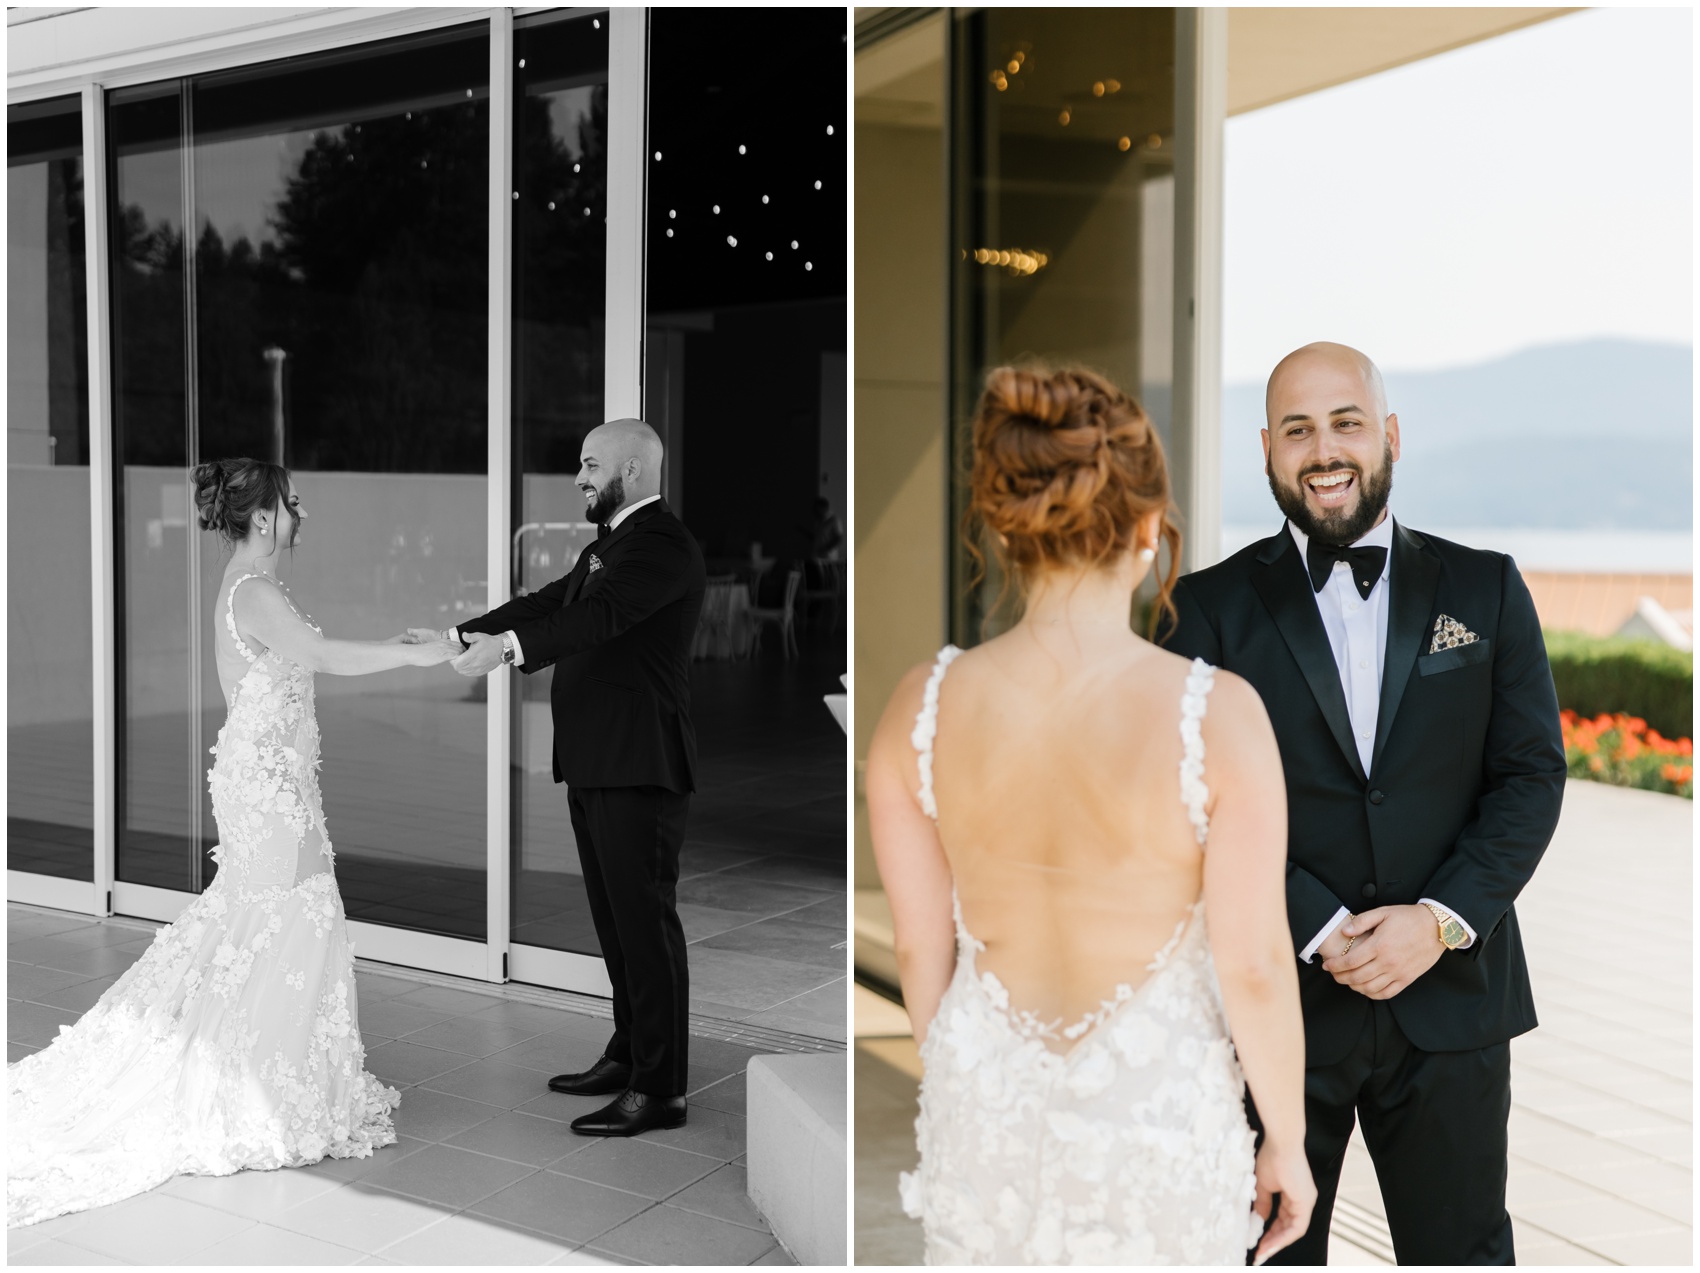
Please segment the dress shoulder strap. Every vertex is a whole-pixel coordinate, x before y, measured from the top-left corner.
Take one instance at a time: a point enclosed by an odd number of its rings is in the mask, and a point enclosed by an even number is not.
[[[923,704],[917,716],[911,737],[912,744],[917,752],[920,786],[918,797],[924,813],[936,822],[938,813],[933,787],[933,756],[940,688],[948,666],[963,652],[953,645],[946,645],[939,653],[925,686]]]
[[[1215,668],[1201,659],[1194,659],[1188,674],[1181,702],[1180,732],[1183,744],[1183,754],[1180,764],[1180,791],[1199,845],[1205,846],[1208,835],[1208,818],[1205,808],[1209,798],[1209,789],[1204,779],[1205,748],[1201,727],[1207,706],[1206,697],[1213,687]]]
[[[231,586],[228,593],[225,620],[226,626],[239,652],[247,662],[252,663],[258,659],[240,637],[234,616],[234,599],[237,587],[248,579],[259,577],[258,572],[250,572],[239,577]]]

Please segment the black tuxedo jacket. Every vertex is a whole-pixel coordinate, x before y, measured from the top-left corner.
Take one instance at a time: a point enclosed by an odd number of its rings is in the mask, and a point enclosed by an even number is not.
[[[615,530],[585,549],[567,576],[458,627],[461,633],[514,631],[526,660],[520,669],[528,674],[556,664],[551,694],[554,729],[554,779],[580,788],[654,785],[682,793],[694,791],[696,741],[690,714],[690,650],[704,596],[705,568],[699,545],[661,500],[630,513]]]
[[[1363,772],[1339,675],[1302,555],[1287,528],[1216,565],[1180,579],[1174,597],[1180,617],[1163,644],[1241,675],[1258,690],[1271,719],[1283,763],[1288,805],[1287,906],[1295,953],[1304,949],[1341,905],[1354,912],[1431,897],[1455,909],[1478,935],[1470,949],[1445,953],[1430,970],[1389,1002],[1396,1021],[1414,1045],[1426,1051],[1466,1051],[1506,1040],[1537,1025],[1513,902],[1532,875],[1558,821],[1566,770],[1555,691],[1533,602],[1511,558],[1419,534],[1396,524],[1392,544],[1387,643],[1371,770]],[[1298,965],[1309,1066],[1338,1062],[1359,1036],[1372,1001],[1334,981],[1317,958]],[[1476,642],[1428,654],[1436,619],[1444,613],[1480,636]]]

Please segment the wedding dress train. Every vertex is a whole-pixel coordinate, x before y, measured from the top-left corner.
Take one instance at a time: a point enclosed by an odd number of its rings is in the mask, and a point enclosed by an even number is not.
[[[899,1182],[905,1211],[923,1222],[928,1264],[1241,1264],[1263,1227],[1253,1218],[1254,1142],[1243,1108],[1244,1083],[1225,1022],[1200,899],[1148,965],[1139,985],[1118,984],[1096,1011],[1066,1026],[1014,1006],[1002,979],[976,965],[985,947],[969,930],[955,898],[957,966],[921,1049],[924,1071],[916,1129],[921,1162]],[[1197,660],[1188,678],[1181,713],[1182,750],[1180,793],[1201,846],[1207,834],[1201,724],[1214,669]],[[937,821],[932,765],[940,683],[957,650],[946,646],[934,667],[912,738],[918,753],[921,807]]]
[[[363,1157],[396,1139],[390,1115],[400,1096],[364,1070],[352,956],[318,789],[319,740],[311,671],[269,650],[256,656],[237,634],[232,604],[244,575],[231,586],[223,620],[248,668],[235,690],[208,779],[221,839],[216,877],[85,1015],[44,1049],[8,1067],[8,1227],[132,1197],[182,1172],[210,1175],[311,1164],[325,1157]]]

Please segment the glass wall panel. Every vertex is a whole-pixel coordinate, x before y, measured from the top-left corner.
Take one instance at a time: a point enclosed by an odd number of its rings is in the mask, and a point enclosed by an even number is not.
[[[989,368],[1025,356],[1095,368],[1140,399],[1168,441],[1172,376],[1173,192],[1175,19],[1172,8],[1090,10],[1011,8],[968,11],[954,23],[951,56],[953,131],[951,142],[951,417],[956,433],[952,526],[966,510],[967,423]],[[989,613],[1001,590],[994,565],[982,586],[969,588],[974,566],[961,546],[954,548],[952,640],[971,644],[1009,620],[1008,612]]]
[[[120,881],[199,893],[216,869],[205,851],[217,842],[208,819],[203,822],[204,749],[196,744],[208,725],[196,689],[194,638],[209,620],[188,583],[198,577],[199,544],[189,513],[187,469],[194,461],[186,352],[184,107],[179,84],[171,83],[115,92],[108,97],[111,188],[114,455],[118,464],[117,511],[118,696],[121,710],[116,874]]]
[[[675,894],[690,947],[692,990],[703,1002],[764,1009],[748,1019],[806,1032],[843,1023],[846,738],[821,698],[840,689],[848,665],[841,552],[847,483],[847,11],[841,8],[658,8],[651,11],[646,244],[646,415],[667,440],[667,499],[703,548],[708,577],[689,686],[699,759]]]
[[[77,96],[8,108],[7,397],[8,503],[7,868],[85,881],[93,880],[93,732],[89,437],[81,105]]]
[[[129,835],[120,839],[119,878],[196,891],[212,877],[203,849],[217,840],[205,788],[207,753],[225,713],[208,639],[226,557],[219,542],[191,528],[184,468],[202,460],[244,454],[289,465],[310,519],[282,573],[299,605],[332,635],[379,638],[410,625],[446,626],[483,606],[486,510],[488,34],[482,25],[197,78],[143,100],[114,95],[117,224],[159,230],[126,234],[118,257],[125,271],[115,352],[125,466],[126,792]],[[316,681],[325,807],[349,917],[481,940],[485,932],[485,741],[483,688],[439,667]],[[175,333],[175,345],[148,356],[162,333]],[[139,296],[159,310],[144,328]]]
[[[663,495],[703,546],[711,580],[691,681],[700,774],[681,862],[680,902],[688,933],[740,927],[726,949],[774,951],[784,944],[755,922],[819,907],[830,926],[843,912],[843,736],[820,700],[846,668],[839,572],[806,571],[833,546],[818,550],[822,496],[840,516],[847,487],[844,405],[846,191],[843,10],[652,10],[647,103],[644,416],[664,438]],[[593,14],[517,30],[515,311],[515,587],[535,589],[565,573],[593,538],[574,479],[583,433],[602,422],[606,20]],[[549,672],[516,679],[514,942],[596,955],[562,788],[551,783]],[[780,979],[799,993],[812,988],[813,960],[842,972],[842,952],[819,934]],[[759,645],[750,605],[782,606],[794,571],[792,642],[773,626]],[[713,958],[693,948],[693,974],[714,985]],[[760,456],[761,490],[739,498],[748,489],[750,456]]]
[[[515,477],[511,584],[516,596],[536,590],[570,571],[584,547],[595,541],[595,527],[584,520],[584,499],[575,482],[583,436],[604,420],[607,141],[608,137],[608,19],[606,13],[515,26],[515,72],[513,310],[513,462]],[[512,760],[512,941],[594,955],[600,953],[584,895],[576,847],[566,811],[566,790],[552,781],[551,669],[511,678],[514,698]]]

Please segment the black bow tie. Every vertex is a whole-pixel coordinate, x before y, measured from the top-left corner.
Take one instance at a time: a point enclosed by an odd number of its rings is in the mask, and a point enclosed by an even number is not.
[[[1385,566],[1387,549],[1379,546],[1345,547],[1326,544],[1313,537],[1307,542],[1306,557],[1309,574],[1315,592],[1320,593],[1330,576],[1336,562],[1346,562],[1351,570],[1353,581],[1363,599],[1367,600]]]
[[[597,539],[600,540],[607,537],[611,532],[611,527],[605,522],[598,525],[597,532]]]

